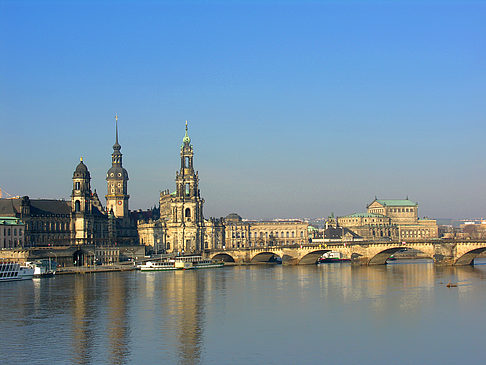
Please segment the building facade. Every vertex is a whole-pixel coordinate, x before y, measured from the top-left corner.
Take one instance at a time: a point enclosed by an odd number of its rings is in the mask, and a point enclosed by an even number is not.
[[[24,247],[24,243],[25,225],[19,218],[7,217],[0,217],[0,248],[9,248]]]
[[[395,240],[418,240],[423,239],[438,238],[438,226],[436,220],[430,219],[418,219],[418,204],[408,199],[400,199],[384,200],[376,199],[368,205],[366,213],[357,213],[337,218],[337,226],[347,228],[366,240],[378,240],[382,239]]]
[[[194,151],[189,135],[186,121],[186,129],[180,151],[180,168],[176,175],[176,190],[172,194],[168,189],[161,192],[159,202],[159,215],[158,219],[145,218],[138,221],[138,229],[141,242],[152,247],[153,251],[182,254],[198,253],[209,249],[244,248],[256,246],[266,246],[304,244],[308,242],[308,223],[294,220],[276,221],[252,221],[244,220],[238,215],[233,213],[224,218],[213,218],[205,219],[203,212],[204,200],[200,194],[198,173],[194,168]]]
[[[138,236],[136,222],[131,216],[128,207],[129,196],[127,189],[128,174],[122,165],[121,147],[118,141],[118,128],[116,119],[116,134],[112,157],[112,165],[107,174],[107,191],[106,200],[108,209],[104,208],[96,191],[91,189],[91,175],[82,158],[75,170],[72,177],[71,201],[44,199],[31,199],[27,196],[8,199],[0,199],[0,216],[20,219],[25,225],[22,247],[86,245],[104,246],[117,245],[138,245]]]

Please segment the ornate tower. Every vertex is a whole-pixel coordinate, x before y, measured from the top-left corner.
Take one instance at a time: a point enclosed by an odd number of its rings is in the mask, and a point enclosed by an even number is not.
[[[194,172],[193,155],[194,157],[193,148],[188,133],[187,120],[186,123],[186,130],[180,152],[181,162],[180,169],[176,174],[176,192],[171,204],[171,212],[169,226],[172,230],[170,234],[172,242],[172,250],[186,253],[193,252],[198,252],[203,249],[204,229],[203,204],[204,200],[200,197],[198,172]]]
[[[92,229],[92,225],[89,218],[91,211],[92,204],[91,203],[92,196],[90,184],[90,174],[87,167],[81,158],[79,163],[74,172],[72,180],[73,180],[73,188],[71,196],[72,215],[71,224],[72,238],[75,244],[86,244],[90,243]]]
[[[106,179],[107,181],[107,195],[105,196],[107,203],[107,212],[113,211],[116,218],[123,218],[128,217],[128,204],[129,196],[127,191],[128,173],[122,166],[122,159],[121,146],[118,142],[118,128],[117,123],[118,117],[115,115],[116,129],[116,138],[114,146],[113,144],[112,163],[112,167],[108,170]]]

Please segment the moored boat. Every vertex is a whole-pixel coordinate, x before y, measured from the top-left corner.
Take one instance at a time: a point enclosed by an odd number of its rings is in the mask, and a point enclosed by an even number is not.
[[[144,264],[138,266],[138,268],[142,271],[166,271],[177,270],[181,269],[177,267],[176,268],[174,260],[169,260],[165,261],[148,261]]]
[[[343,262],[347,262],[351,260],[343,258],[341,253],[339,252],[334,252],[330,251],[325,253],[317,260],[316,264],[335,263]]]
[[[29,266],[23,266],[18,263],[0,261],[0,282],[7,281],[11,281],[28,280],[33,278],[34,274],[34,268]]]
[[[41,261],[26,262],[27,266],[32,267],[34,270],[34,276],[35,278],[46,277],[50,277],[54,276],[56,272],[57,264],[55,261],[49,260],[39,260]]]
[[[224,266],[223,262],[216,261],[209,259],[204,258],[201,256],[181,256],[175,258],[175,266],[181,269],[185,270],[194,269],[198,269],[215,268]]]

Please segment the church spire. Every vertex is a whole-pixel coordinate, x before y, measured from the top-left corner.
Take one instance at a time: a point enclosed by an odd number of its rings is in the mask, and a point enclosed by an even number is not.
[[[191,140],[189,136],[188,135],[188,122],[186,119],[185,126],[185,135],[183,139],[183,145],[186,144],[190,144]]]
[[[116,151],[120,151],[121,147],[121,146],[118,141],[118,122],[117,124],[118,119],[117,112],[115,115],[116,137],[115,144],[113,146],[113,150]]]

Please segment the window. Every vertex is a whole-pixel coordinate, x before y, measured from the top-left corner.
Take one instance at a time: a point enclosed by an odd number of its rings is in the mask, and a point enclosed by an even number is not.
[[[75,212],[79,212],[80,210],[80,204],[79,200],[76,200],[75,203]]]
[[[188,182],[185,186],[185,195],[188,196],[190,195],[190,185]]]
[[[75,188],[76,190],[80,190],[80,183],[78,182],[75,183]]]
[[[186,208],[185,211],[185,216],[186,218],[190,218],[191,217],[191,213],[190,208]]]
[[[187,155],[184,160],[184,166],[185,168],[189,168],[189,158]]]
[[[286,237],[289,238],[289,232],[287,230],[286,235]]]

